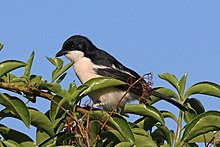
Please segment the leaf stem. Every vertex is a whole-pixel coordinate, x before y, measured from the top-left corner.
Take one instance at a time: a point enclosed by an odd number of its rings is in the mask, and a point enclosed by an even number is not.
[[[177,129],[175,139],[175,143],[179,142],[180,136],[181,136],[182,126],[182,122],[183,112],[181,111],[180,110],[179,115],[177,122]]]

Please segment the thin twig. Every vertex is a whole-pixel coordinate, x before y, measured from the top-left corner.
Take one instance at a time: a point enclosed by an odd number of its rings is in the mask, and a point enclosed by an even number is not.
[[[129,86],[127,90],[122,97],[118,102],[117,104],[110,113],[107,119],[106,119],[101,127],[100,131],[102,131],[110,118],[116,110],[121,102],[127,94],[128,92],[129,94],[130,89],[137,83],[144,78],[145,75],[141,77],[135,81],[135,82],[130,85]],[[92,144],[94,145],[98,138],[98,133]]]
[[[50,100],[58,106],[65,112],[75,121],[77,125],[81,125],[77,127],[79,128],[81,135],[85,136],[84,135],[83,130],[82,132],[83,127],[78,119],[77,119],[68,111],[53,99],[54,97],[54,95],[50,93],[46,92],[40,90],[35,87],[26,85],[18,85],[11,83],[0,82],[0,88],[14,92],[22,92],[26,94],[28,93],[29,94],[36,96],[42,97],[46,99]]]
[[[206,147],[210,147],[208,146],[212,144],[211,143],[214,141],[215,137],[213,137],[206,146]]]

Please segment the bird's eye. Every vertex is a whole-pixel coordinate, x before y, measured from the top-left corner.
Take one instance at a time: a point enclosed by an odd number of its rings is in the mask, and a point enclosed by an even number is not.
[[[83,44],[81,43],[77,45],[77,48],[80,50],[84,49],[83,48]]]
[[[72,44],[71,47],[71,49],[74,49],[75,48],[75,44]]]

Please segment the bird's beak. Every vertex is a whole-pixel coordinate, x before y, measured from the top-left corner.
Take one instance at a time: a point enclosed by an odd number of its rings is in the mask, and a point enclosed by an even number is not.
[[[61,50],[56,54],[56,57],[59,57],[63,55],[67,54],[67,51]]]

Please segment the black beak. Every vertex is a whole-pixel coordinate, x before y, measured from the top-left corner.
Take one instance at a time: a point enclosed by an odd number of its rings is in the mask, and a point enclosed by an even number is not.
[[[56,54],[56,57],[59,57],[63,55],[67,54],[67,51],[61,50]]]

